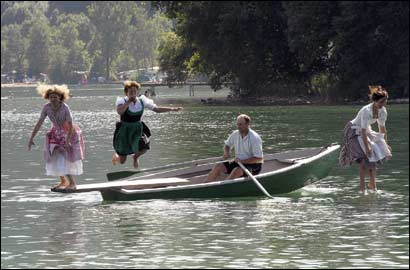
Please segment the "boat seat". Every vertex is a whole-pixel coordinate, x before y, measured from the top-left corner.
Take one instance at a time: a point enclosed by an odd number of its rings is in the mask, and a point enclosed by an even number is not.
[[[295,160],[291,159],[272,159],[275,161],[281,163],[290,164],[294,164],[295,162]]]

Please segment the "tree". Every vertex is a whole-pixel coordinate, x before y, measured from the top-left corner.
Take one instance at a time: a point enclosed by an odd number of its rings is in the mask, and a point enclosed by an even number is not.
[[[6,72],[10,72],[14,70],[19,71],[27,71],[27,62],[25,56],[28,45],[28,40],[21,35],[21,26],[16,24],[13,24],[2,27],[1,32],[2,39],[1,40],[2,47],[1,56],[1,67],[2,73]]]
[[[140,4],[130,4],[129,7],[130,14],[132,15],[129,28],[129,31],[126,37],[124,50],[131,59],[126,60],[121,56],[126,62],[133,62],[136,68],[146,68],[151,67],[157,64],[159,41],[164,32],[169,31],[171,26],[169,20],[162,15],[158,14],[153,14],[149,16],[146,11],[147,7]]]
[[[298,80],[298,71],[295,58],[289,50],[285,33],[286,25],[283,14],[283,9],[280,2],[185,2],[174,1],[170,2],[160,2],[156,4],[160,9],[164,10],[169,17],[176,20],[176,33],[181,36],[186,43],[184,47],[192,47],[192,53],[184,62],[196,63],[206,72],[216,88],[227,80],[238,84],[236,89],[247,95],[258,95],[269,92],[278,94],[276,85],[285,85]],[[196,61],[188,60],[195,55]],[[296,92],[298,91],[297,87],[292,87]]]
[[[299,67],[300,74],[310,90],[312,90],[312,78],[314,82],[318,75],[332,77],[333,62],[331,60],[332,51],[334,47],[333,40],[336,34],[332,26],[332,22],[339,10],[337,2],[331,1],[314,1],[310,2],[300,1],[293,1],[289,2],[285,1],[283,4],[287,20],[287,37],[290,51],[295,54]]]
[[[379,84],[383,85],[389,89],[391,96],[397,96],[398,91],[398,87],[408,86],[408,78],[403,78],[404,73],[408,75],[408,39],[409,33],[408,26],[409,6],[408,2],[397,2],[375,1],[373,2],[341,2],[341,14],[334,19],[334,27],[337,34],[335,40],[335,60],[337,63],[337,68],[336,73],[338,77],[337,88],[344,92],[344,96],[349,96],[355,99],[364,98],[367,93],[366,89],[369,84]],[[398,69],[403,67],[403,71]]]
[[[112,61],[116,58],[121,49],[123,42],[128,33],[128,26],[129,26],[131,17],[128,8],[130,3],[126,2],[106,1],[95,2],[90,6],[88,7],[88,11],[90,22],[94,25],[93,38],[100,48],[102,56],[105,61],[105,69],[106,79],[110,79],[110,70]]]
[[[10,24],[21,24],[25,21],[30,21],[37,18],[46,16],[47,11],[49,6],[47,1],[5,1],[4,10],[3,9],[3,0],[2,3],[2,7],[1,22],[2,26]]]
[[[279,95],[293,96],[314,90],[321,95],[342,99],[346,98],[357,99],[367,96],[367,84],[381,84],[387,87],[393,96],[408,95],[409,43],[409,3],[404,1],[381,1],[351,2],[345,1],[329,2],[261,2],[163,1],[156,1],[155,6],[175,22],[175,31],[182,41],[177,52],[185,51],[190,53],[174,53],[178,69],[187,71],[204,70],[217,88],[224,80],[237,83],[236,91],[246,95]],[[171,50],[162,50],[166,55]],[[165,68],[176,68],[168,64]]]
[[[160,44],[159,49],[159,63],[162,70],[167,72],[167,82],[182,82],[186,80],[188,75],[186,71],[187,67],[187,63],[186,60],[190,58],[192,54],[192,49],[187,47],[185,42],[178,36],[174,32],[169,32],[164,35],[163,39]]]
[[[40,17],[31,23],[30,33],[28,37],[29,41],[26,57],[28,60],[28,73],[31,75],[37,76],[41,73],[47,74],[49,69],[50,51],[50,45],[51,41],[50,30],[47,19],[44,17]]]

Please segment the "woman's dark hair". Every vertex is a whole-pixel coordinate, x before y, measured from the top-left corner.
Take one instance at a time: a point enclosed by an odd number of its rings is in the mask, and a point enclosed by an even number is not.
[[[386,89],[379,85],[377,86],[369,86],[370,93],[369,96],[372,101],[377,101],[384,98],[388,99],[388,93]]]

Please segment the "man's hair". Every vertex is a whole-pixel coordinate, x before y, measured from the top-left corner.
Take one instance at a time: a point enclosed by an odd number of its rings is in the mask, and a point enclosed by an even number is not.
[[[241,118],[245,119],[246,124],[249,124],[251,120],[251,119],[248,115],[244,114],[240,114],[237,118],[237,120]]]

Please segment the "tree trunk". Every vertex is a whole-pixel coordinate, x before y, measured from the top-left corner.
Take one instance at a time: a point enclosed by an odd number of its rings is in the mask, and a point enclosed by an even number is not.
[[[106,79],[108,82],[109,78],[109,57],[107,54],[106,61]]]
[[[144,64],[144,68],[147,70],[148,69],[147,60],[144,56],[144,61],[143,59]]]

